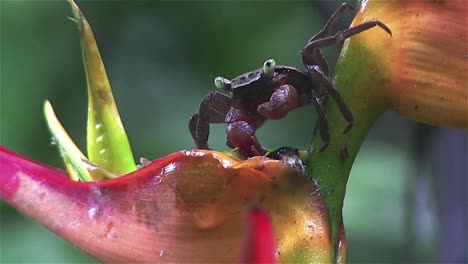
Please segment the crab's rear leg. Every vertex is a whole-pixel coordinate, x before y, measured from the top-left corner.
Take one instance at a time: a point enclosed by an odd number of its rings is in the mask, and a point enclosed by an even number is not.
[[[216,92],[212,92],[203,98],[200,104],[199,112],[193,115],[189,122],[189,129],[198,149],[208,149],[209,127],[209,123],[225,123],[225,118],[227,114],[230,109],[234,104],[233,99],[223,94]]]
[[[310,43],[318,39],[321,39],[329,35],[336,24],[342,15],[346,10],[354,10],[354,7],[344,2],[332,15],[324,27],[320,32],[313,36],[309,39],[305,48],[301,52],[303,63],[306,65],[310,65],[314,64],[319,65],[327,76],[329,72],[328,64],[321,51],[313,46],[308,47]]]
[[[307,68],[311,78],[318,84],[325,88],[329,95],[333,97],[338,106],[340,111],[345,119],[348,123],[347,127],[345,128],[343,133],[347,133],[353,126],[354,122],[354,118],[351,111],[346,104],[338,91],[329,79],[321,70],[319,66],[314,65],[312,66],[307,66]]]
[[[330,34],[331,31],[334,27],[343,13],[347,10],[353,11],[354,7],[351,5],[347,3],[342,3],[340,7],[334,12],[327,22],[322,30],[318,33],[309,39],[308,43],[309,43],[317,39],[322,38]]]
[[[329,144],[329,130],[328,121],[321,97],[313,90],[311,90],[310,103],[314,105],[316,109],[318,116],[318,125],[315,127],[319,129],[320,136],[322,140],[322,145],[320,149],[320,152],[324,151],[328,146]]]
[[[309,43],[313,42],[316,40],[324,38],[329,35],[343,13],[347,10],[354,10],[354,7],[344,2],[332,15],[324,27],[320,32],[313,36],[308,40],[307,44],[301,52],[303,63],[306,65],[319,65],[323,72],[328,76],[329,72],[328,64],[320,49],[319,49],[314,46],[310,46]]]
[[[308,42],[306,46],[304,47],[303,51],[310,51],[335,44],[335,43],[339,43],[352,36],[377,26],[381,28],[387,32],[391,37],[392,33],[391,30],[383,23],[378,20],[374,19],[344,30],[339,31],[332,36],[325,37],[313,39],[312,41]],[[306,64],[311,64],[310,62]]]
[[[376,26],[380,27],[384,30],[390,35],[392,35],[391,31],[386,25],[381,22],[377,20],[372,20],[347,29],[346,30],[338,31],[335,35],[326,37],[329,32],[330,25],[334,25],[333,16],[332,19],[328,22],[326,27],[319,33],[310,39],[306,46],[301,50],[301,54],[302,60],[305,66],[314,65],[318,65],[327,77],[329,74],[328,64],[326,61],[320,49],[334,44],[339,43],[352,36]]]
[[[337,103],[341,112],[349,125],[345,128],[344,133],[348,132],[352,128],[354,120],[352,113],[345,103],[341,96],[334,86],[328,78],[328,67],[324,61],[320,48],[340,42],[354,35],[373,27],[378,26],[385,30],[389,34],[391,35],[391,30],[384,24],[377,20],[372,20],[336,33],[334,36],[325,37],[316,39],[308,43],[301,53],[303,62],[305,65],[313,82],[323,86],[334,99]]]

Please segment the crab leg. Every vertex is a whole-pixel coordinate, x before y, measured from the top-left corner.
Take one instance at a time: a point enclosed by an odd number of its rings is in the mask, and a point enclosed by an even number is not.
[[[353,11],[354,9],[355,8],[351,5],[346,3],[342,3],[342,5],[335,11],[327,22],[323,29],[318,33],[312,37],[311,38],[307,43],[309,43],[317,39],[322,38],[330,34],[330,32],[334,27],[343,13],[345,12],[343,11],[349,10]]]
[[[334,86],[326,75],[321,71],[319,66],[316,65],[312,66],[306,66],[312,78],[320,81],[320,82],[331,96],[333,97],[339,108],[343,116],[348,123],[348,124],[343,133],[347,133],[352,127],[354,123],[354,119],[353,115],[351,111],[345,103],[338,91]]]
[[[339,31],[334,35],[332,36],[316,39],[308,43],[304,49],[304,50],[308,50],[317,49],[323,47],[329,46],[333,44],[341,42],[350,37],[364,31],[374,27],[378,26],[384,30],[390,35],[392,35],[391,31],[386,25],[379,21],[374,19],[363,23],[345,30]]]
[[[189,122],[189,129],[194,140],[198,149],[208,149],[209,127],[209,123],[225,123],[225,117],[229,110],[234,104],[233,99],[223,94],[217,92],[213,92],[204,97],[204,98],[200,104],[199,111],[198,113],[193,115]]]
[[[320,49],[313,45],[312,46],[309,44],[317,40],[322,39],[329,35],[331,31],[336,24],[343,13],[347,10],[354,10],[354,7],[344,2],[332,15],[322,30],[318,33],[310,38],[307,43],[306,47],[303,48],[301,52],[302,58],[304,65],[319,65],[326,75],[328,76],[329,72],[328,64],[322,53]]]
[[[312,94],[311,103],[313,103],[316,109],[318,116],[318,125],[316,128],[318,127],[321,139],[322,139],[322,145],[320,149],[320,152],[324,151],[327,147],[329,143],[329,132],[328,121],[326,115],[326,111],[324,108],[322,100],[321,100],[319,95],[313,90],[311,90]]]

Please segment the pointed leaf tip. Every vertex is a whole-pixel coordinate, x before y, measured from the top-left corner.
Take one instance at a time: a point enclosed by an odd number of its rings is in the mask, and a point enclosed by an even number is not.
[[[72,180],[92,181],[93,180],[90,174],[86,168],[83,162],[87,160],[83,153],[79,149],[68,134],[58,119],[54,111],[52,106],[47,99],[44,104],[44,112],[47,124],[50,131],[54,140],[57,145],[58,149]]]
[[[136,166],[128,139],[118,112],[104,65],[95,39],[91,28],[86,19],[75,2],[69,0],[74,15],[79,24],[84,67],[86,75],[88,95],[88,113],[87,136],[87,149],[89,160],[102,168],[118,174],[127,173],[136,170]]]
[[[73,18],[69,17],[70,19],[71,20],[76,23],[80,32],[82,31],[82,19],[84,18],[82,14],[80,9],[79,8],[73,0],[68,0],[69,3],[72,8],[73,16]]]

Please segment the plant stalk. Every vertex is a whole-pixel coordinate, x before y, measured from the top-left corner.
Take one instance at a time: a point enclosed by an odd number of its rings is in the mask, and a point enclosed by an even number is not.
[[[314,148],[311,153],[307,164],[311,177],[317,180],[321,190],[324,195],[330,219],[332,243],[335,247],[332,262],[336,262],[338,258],[339,229],[342,221],[342,210],[348,178],[353,164],[361,145],[373,124],[381,114],[387,110],[389,105],[382,88],[389,81],[382,67],[377,58],[357,42],[351,42],[347,41],[342,50],[335,72],[334,82],[344,100],[353,113],[355,121],[353,128],[345,135],[343,131],[347,124],[335,102],[330,97],[326,107],[328,118],[330,134],[330,143],[326,151],[320,152],[320,147],[322,143],[319,133],[315,133],[313,141]]]

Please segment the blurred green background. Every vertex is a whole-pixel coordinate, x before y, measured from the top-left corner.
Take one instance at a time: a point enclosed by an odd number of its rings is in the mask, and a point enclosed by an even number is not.
[[[273,57],[278,63],[302,67],[299,51],[310,37],[322,27],[329,16],[342,1],[246,2],[224,1],[77,1],[93,28],[135,156],[153,159],[177,150],[195,147],[186,126],[190,116],[195,112],[202,97],[214,89],[213,78],[219,75],[231,78],[260,66],[264,60]],[[418,124],[390,113],[383,116],[373,128],[358,157],[350,177],[344,211],[344,217],[348,240],[349,262],[466,262],[466,195],[467,185],[466,158],[467,134],[463,131],[440,129]],[[35,160],[58,167],[63,167],[57,151],[51,143],[42,112],[43,100],[50,99],[63,124],[80,147],[85,151],[86,101],[85,77],[82,66],[78,30],[66,16],[71,16],[71,9],[65,1],[16,1],[0,0],[0,144]],[[0,203],[0,262],[95,262],[93,260],[47,230],[18,213],[4,203]],[[295,111],[283,120],[269,122],[256,134],[265,145],[273,148],[290,145],[305,149],[310,141],[316,112],[311,106]],[[213,125],[209,145],[216,149],[226,149],[224,125]],[[332,68],[336,60],[339,46],[324,50]],[[349,14],[340,26],[345,27],[352,20]]]

